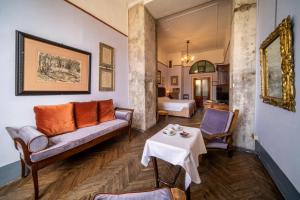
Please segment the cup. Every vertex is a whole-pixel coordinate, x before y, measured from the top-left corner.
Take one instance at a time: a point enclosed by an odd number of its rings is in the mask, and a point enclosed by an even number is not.
[[[174,134],[173,130],[171,128],[167,128],[163,130],[163,134],[164,133],[170,136]]]
[[[174,127],[175,130],[177,131],[182,130],[182,128],[179,124],[175,124]]]

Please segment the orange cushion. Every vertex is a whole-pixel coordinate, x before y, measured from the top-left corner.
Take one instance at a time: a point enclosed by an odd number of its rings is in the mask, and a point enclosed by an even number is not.
[[[92,126],[98,124],[97,103],[98,102],[75,102],[74,105],[74,109],[76,124],[78,128],[84,128],[82,127]]]
[[[35,106],[34,109],[37,129],[45,134],[50,137],[68,132],[74,131],[76,129],[73,111],[73,104],[69,103],[67,104],[56,105],[42,106]]]
[[[115,113],[114,111],[113,100],[111,99],[108,100],[98,101],[98,118],[100,123],[102,122],[109,121],[115,119]]]

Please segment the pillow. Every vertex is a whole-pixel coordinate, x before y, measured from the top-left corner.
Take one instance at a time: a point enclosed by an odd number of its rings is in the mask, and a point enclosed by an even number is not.
[[[18,134],[21,139],[26,143],[30,152],[36,152],[40,151],[44,149],[48,146],[48,137],[44,134],[40,132],[33,127],[29,126],[24,126],[18,130]]]
[[[116,119],[115,118],[115,113],[113,104],[113,100],[111,99],[107,100],[98,101],[98,119],[100,123],[108,121]]]
[[[45,134],[49,137],[73,131],[76,129],[75,124],[73,110],[73,104],[69,103],[67,104],[56,105],[44,106],[35,106],[34,109],[36,121],[36,125],[38,130]]]
[[[81,128],[91,126],[98,124],[97,107],[97,102],[75,102],[74,105],[74,111],[77,128]]]

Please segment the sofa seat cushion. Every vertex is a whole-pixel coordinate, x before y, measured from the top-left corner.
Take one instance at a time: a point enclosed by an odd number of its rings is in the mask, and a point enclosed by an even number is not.
[[[97,194],[94,198],[94,200],[173,200],[172,194],[169,188],[162,188],[161,189],[157,189],[152,191],[144,192],[133,193],[115,194]]]
[[[59,154],[91,141],[101,136],[113,131],[124,127],[128,125],[128,123],[126,120],[116,119],[114,120],[108,121],[97,125],[78,129],[73,132],[68,133],[49,138],[49,144],[48,148],[38,152],[32,153],[30,156],[32,162],[36,162]]]

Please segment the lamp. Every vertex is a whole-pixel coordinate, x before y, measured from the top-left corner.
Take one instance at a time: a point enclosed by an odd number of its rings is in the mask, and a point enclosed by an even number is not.
[[[187,64],[192,61],[194,60],[194,56],[189,55],[189,45],[190,41],[188,40],[186,41],[187,45],[187,51],[186,55],[181,58],[181,61],[186,63]]]

